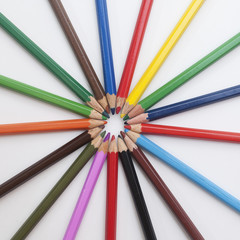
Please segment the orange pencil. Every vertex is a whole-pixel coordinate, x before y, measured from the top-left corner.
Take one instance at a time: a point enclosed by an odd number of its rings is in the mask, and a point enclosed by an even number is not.
[[[0,135],[16,134],[25,133],[39,132],[52,131],[74,130],[79,130],[81,129],[86,130],[97,127],[103,125],[107,123],[106,121],[89,119],[76,119],[72,120],[65,120],[55,121],[33,122],[25,123],[5,124],[1,124],[0,127]]]

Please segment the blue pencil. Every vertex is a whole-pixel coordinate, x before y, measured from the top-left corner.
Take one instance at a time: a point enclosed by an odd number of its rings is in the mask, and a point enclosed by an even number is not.
[[[234,209],[238,212],[240,212],[240,200],[239,200],[224,190],[196,171],[175,157],[154,143],[144,136],[133,132],[128,130],[124,130],[130,138],[138,145],[144,149],[148,151],[161,160],[191,180],[210,193]]]
[[[106,0],[96,0],[96,4],[98,23],[99,33],[101,48],[102,61],[104,77],[105,88],[106,94],[111,110],[112,114],[116,113],[115,112],[116,98],[116,86],[114,68],[112,52],[111,40],[110,33],[108,17],[107,5]]]
[[[186,100],[176,103],[162,107],[151,110],[137,116],[131,119],[126,122],[127,124],[131,124],[144,123],[152,121],[168,116],[193,109],[221,101],[229,99],[235,97],[240,96],[240,85],[237,85],[232,87],[221,90],[197,97]]]

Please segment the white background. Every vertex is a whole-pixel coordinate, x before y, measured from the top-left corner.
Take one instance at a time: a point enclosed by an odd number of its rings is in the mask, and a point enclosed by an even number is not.
[[[239,31],[240,13],[240,0],[207,0],[202,7],[146,91],[144,97],[171,79],[234,35]],[[240,238],[240,219],[239,214],[155,158],[147,154],[152,163],[206,239],[211,240],[233,240]],[[26,34],[80,82],[89,89],[88,85],[64,34],[47,0],[0,0],[0,10]],[[153,141],[235,196],[240,199],[239,183],[240,179],[240,149],[239,144],[159,136],[149,136]],[[8,240],[16,231],[54,185],[83,149],[80,149],[10,193],[0,200],[0,240]],[[3,182],[40,159],[79,134],[79,131],[71,132],[47,133],[0,137],[0,182]],[[0,29],[0,74],[4,75],[76,101],[79,101],[68,89],[4,31]],[[155,0],[133,80],[132,88],[135,85],[191,1],[187,0]],[[239,47],[156,105],[158,107],[239,84],[240,68],[240,49]],[[240,132],[239,97],[223,102],[166,118],[156,122],[170,125]],[[80,116],[2,88],[0,86],[0,123],[6,123],[70,119]],[[139,10],[141,1],[137,0],[108,0],[108,6],[117,86],[119,83]],[[91,163],[90,161],[27,238],[33,240],[52,239],[62,239]],[[96,14],[95,1],[83,0],[63,0],[64,5],[99,77],[103,80]],[[174,216],[138,166],[136,167],[140,182],[158,239],[184,240],[189,238]],[[104,239],[105,220],[106,166],[105,163],[76,238],[87,240]],[[119,166],[117,239],[131,240],[144,238],[121,164]],[[124,127],[118,116],[114,116],[106,128],[116,134]]]

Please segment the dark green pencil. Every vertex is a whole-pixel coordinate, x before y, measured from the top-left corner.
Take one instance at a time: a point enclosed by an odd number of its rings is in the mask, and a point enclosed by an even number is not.
[[[79,156],[68,169],[65,173],[42,201],[18,230],[10,240],[16,240],[25,239],[28,235],[56,201],[64,191],[77,175],[85,165],[96,152],[98,148],[102,142],[103,138],[105,135],[106,131],[102,133],[88,144],[86,148],[82,152]]]
[[[8,19],[0,12],[0,26],[22,45],[30,53],[46,67],[60,80],[77,95],[80,99],[93,108],[104,115],[109,117],[106,111],[102,107],[88,90],[87,90],[77,81],[68,73],[57,63],[38,46],[28,37],[19,29]]]

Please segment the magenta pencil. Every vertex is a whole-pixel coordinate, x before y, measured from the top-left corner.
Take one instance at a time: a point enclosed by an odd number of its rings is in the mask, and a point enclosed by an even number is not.
[[[80,195],[74,210],[70,221],[66,231],[65,233],[64,240],[74,240],[77,234],[77,232],[82,220],[89,201],[99,176],[105,160],[107,156],[108,148],[108,144],[110,136],[109,132],[101,145],[98,150],[95,156],[87,177]]]

